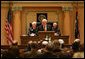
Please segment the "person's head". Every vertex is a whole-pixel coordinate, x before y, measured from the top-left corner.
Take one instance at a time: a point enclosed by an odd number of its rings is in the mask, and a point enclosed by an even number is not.
[[[72,48],[74,52],[78,52],[80,48],[80,39],[75,39],[72,45]]]
[[[27,48],[31,49],[30,48],[30,46],[33,41],[29,41],[28,43],[27,41]]]
[[[50,43],[46,45],[46,50],[50,52],[53,52],[54,48],[53,43]]]
[[[18,43],[15,39],[12,43],[12,45],[18,45]]]
[[[33,43],[37,43],[37,41],[33,41]]]
[[[43,41],[42,44],[42,45],[46,45],[45,46],[49,43],[47,41]]]
[[[30,41],[26,44],[29,45],[34,42],[32,41]]]
[[[57,27],[57,23],[53,23],[53,27],[56,28]]]
[[[60,39],[58,40],[60,44],[64,44],[64,40],[62,39]]]
[[[32,22],[32,27],[35,29],[37,25],[37,22]]]
[[[58,40],[54,40],[53,43],[54,47],[59,48],[60,48],[60,44]]]
[[[74,42],[80,42],[80,39],[75,39]]]
[[[31,49],[36,49],[34,50],[38,49],[38,44],[34,42],[33,41],[30,45]]]
[[[76,43],[80,44],[80,39],[76,39],[75,38],[74,43]]]
[[[61,51],[60,46],[60,44],[58,40],[54,40],[53,43],[54,48],[53,52],[55,53],[56,52],[60,52]]]
[[[42,20],[42,25],[45,26],[47,24],[47,20],[45,19]]]

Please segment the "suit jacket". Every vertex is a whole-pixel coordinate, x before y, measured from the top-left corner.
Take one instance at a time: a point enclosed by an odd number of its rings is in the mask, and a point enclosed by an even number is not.
[[[46,52],[36,57],[37,58],[57,58],[55,54],[54,56],[53,54],[49,52]]]
[[[38,31],[44,31],[44,29],[43,25],[41,25],[38,27]],[[47,28],[46,32],[47,31],[52,31],[52,27],[49,25],[46,26]]]
[[[28,35],[32,34],[33,33],[37,35],[38,30],[37,26],[36,29],[33,29],[33,27],[30,27],[29,30]]]
[[[8,49],[8,53],[7,57],[10,58],[17,58],[15,57],[19,58],[19,54],[20,54],[18,46],[12,46],[12,47]]]
[[[35,50],[30,50],[32,51],[28,51],[24,53],[24,58],[37,58],[35,57],[42,54],[40,53],[39,52]]]
[[[57,28],[52,27],[52,31],[56,31],[54,32],[56,33],[60,36],[61,35],[60,30],[56,27]]]
[[[74,52],[75,52],[79,51],[80,45],[81,44],[77,42],[73,42],[75,43],[72,43],[72,48]]]

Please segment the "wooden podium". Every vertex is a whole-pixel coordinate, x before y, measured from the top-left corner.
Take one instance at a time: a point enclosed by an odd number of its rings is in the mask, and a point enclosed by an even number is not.
[[[21,45],[24,45],[28,43],[26,42],[33,41],[39,41],[46,37],[46,36],[51,37],[51,40],[57,40],[55,39],[59,40],[57,39],[63,39],[65,43],[65,44],[69,44],[69,36],[54,36],[54,31],[45,31],[47,32],[43,31],[39,31],[38,34],[38,36],[33,36],[23,35],[25,36],[22,35],[20,36],[21,40]]]
[[[46,37],[47,36],[52,38],[53,40],[54,36],[54,33],[56,32],[52,31],[45,31],[47,32],[43,31],[39,31],[38,34],[39,39],[42,39]]]

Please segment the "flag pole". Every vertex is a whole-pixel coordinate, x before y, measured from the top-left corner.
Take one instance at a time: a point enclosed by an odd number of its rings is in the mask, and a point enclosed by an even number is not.
[[[79,22],[78,10],[78,0],[77,3],[77,14],[78,26],[78,38],[80,38],[80,33]]]

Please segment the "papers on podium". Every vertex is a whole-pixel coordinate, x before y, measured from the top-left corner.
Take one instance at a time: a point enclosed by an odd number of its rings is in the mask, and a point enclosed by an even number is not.
[[[35,36],[35,34],[33,33],[31,34],[29,35],[31,36]]]

